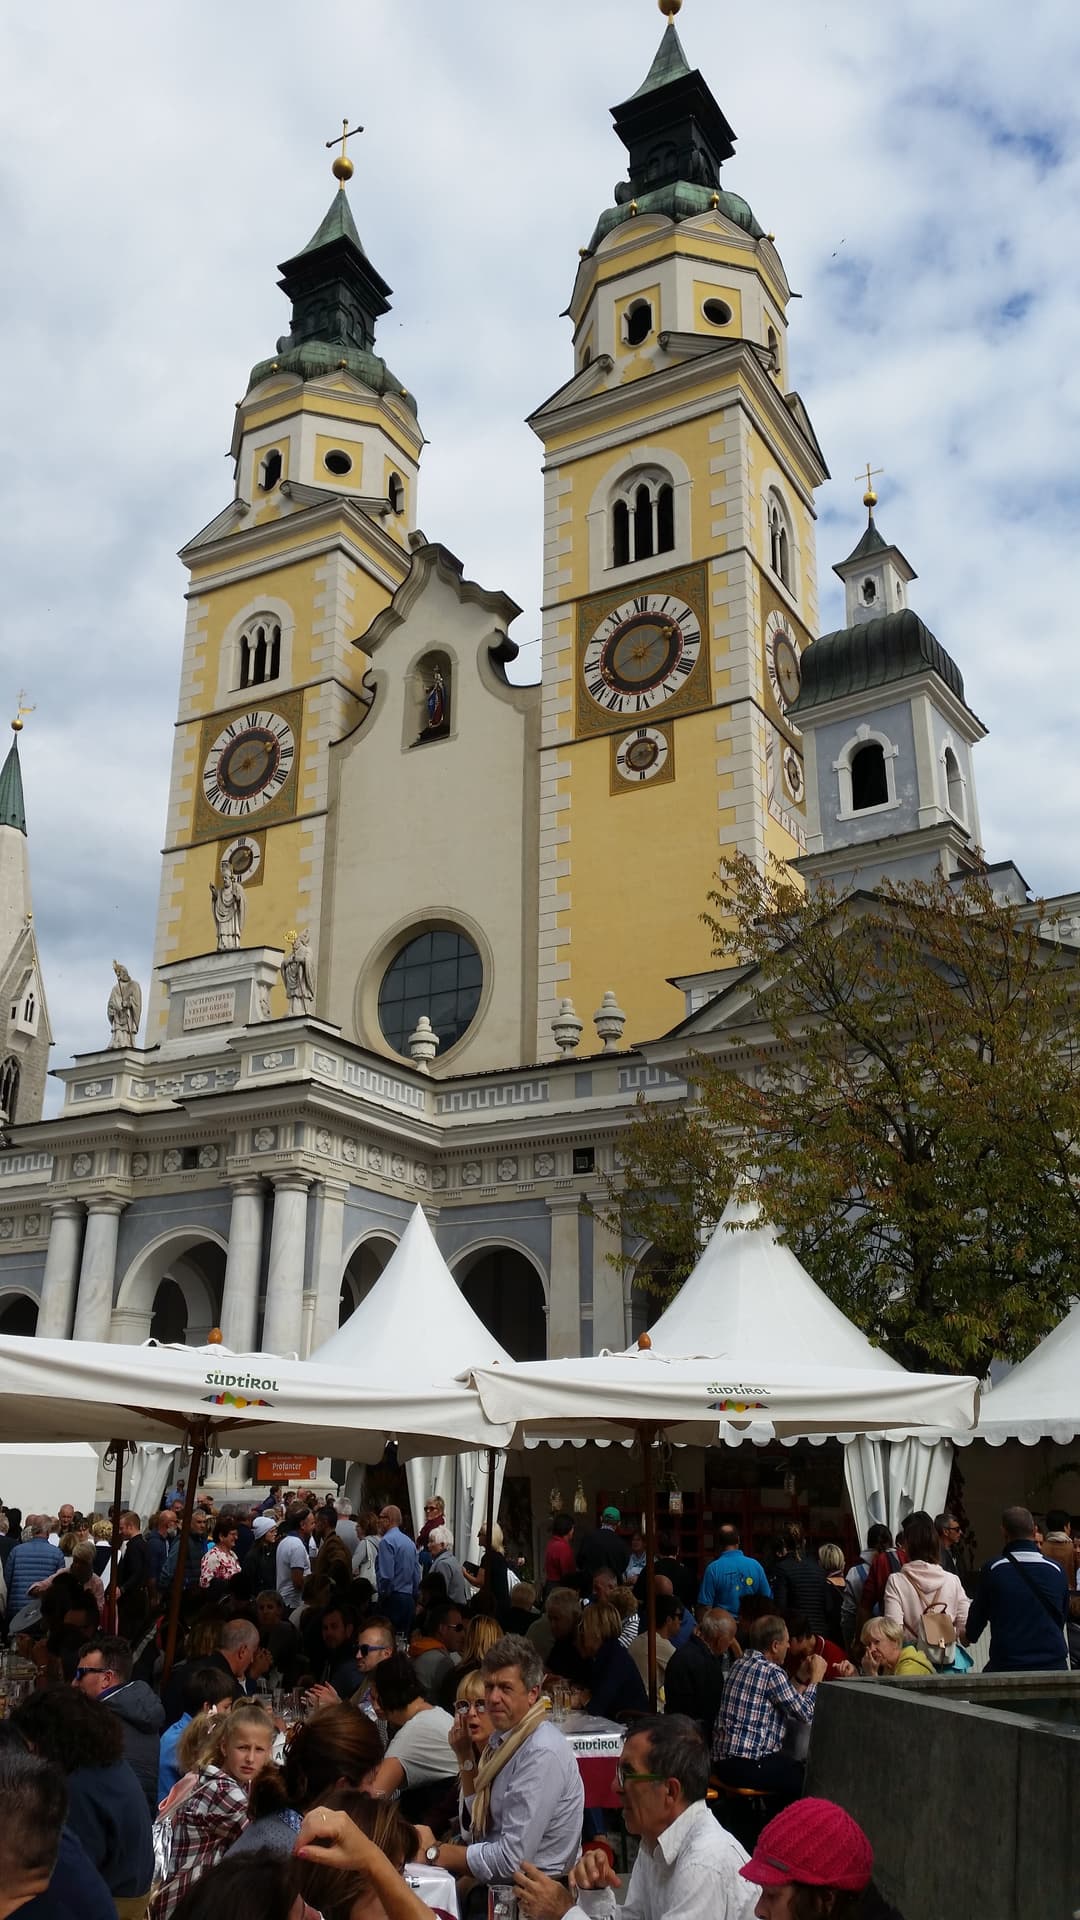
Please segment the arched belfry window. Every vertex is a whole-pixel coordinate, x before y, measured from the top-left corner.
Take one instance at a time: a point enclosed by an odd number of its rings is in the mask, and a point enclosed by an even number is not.
[[[658,470],[631,474],[625,479],[612,503],[611,516],[611,539],[612,565],[618,567],[642,561],[673,550],[675,546],[675,522],[674,491],[670,476]]]
[[[851,808],[853,813],[888,804],[889,794],[884,749],[879,741],[869,741],[857,749],[851,759]]]
[[[0,1064],[0,1110],[6,1117],[9,1123],[17,1119],[17,1112],[20,1078],[20,1070],[18,1060],[13,1056],[7,1056]]]
[[[259,488],[263,491],[270,491],[281,481],[283,462],[280,449],[272,448],[264,456],[260,463],[258,475]]]
[[[793,535],[788,514],[778,494],[774,491],[769,494],[768,509],[769,561],[772,572],[788,589],[793,589],[793,568],[792,563]]]
[[[965,783],[957,755],[951,746],[946,745],[943,755],[943,766],[949,811],[961,822],[966,822]]]
[[[281,627],[279,621],[269,616],[260,615],[246,625],[239,636],[239,687],[245,689],[276,680],[281,672]]]

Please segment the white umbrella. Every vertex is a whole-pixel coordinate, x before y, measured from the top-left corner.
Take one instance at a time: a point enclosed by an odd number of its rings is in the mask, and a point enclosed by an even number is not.
[[[1080,1432],[1080,1388],[1077,1383],[1080,1366],[1080,1305],[1076,1305],[1056,1328],[997,1385],[984,1392],[976,1429],[953,1436],[961,1445],[980,1438],[997,1447],[1013,1437],[1030,1446],[1045,1438],[1066,1445]]]

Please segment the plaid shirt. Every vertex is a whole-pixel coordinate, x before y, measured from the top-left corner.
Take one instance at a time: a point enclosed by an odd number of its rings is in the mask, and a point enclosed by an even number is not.
[[[211,1766],[200,1773],[196,1787],[178,1807],[172,1819],[171,1877],[156,1895],[150,1909],[152,1920],[169,1920],[187,1890],[217,1864],[248,1822],[248,1793],[230,1774]]]
[[[759,1759],[778,1751],[783,1745],[786,1719],[811,1723],[817,1691],[814,1684],[799,1692],[782,1667],[775,1664],[759,1651],[751,1651],[735,1662],[727,1679],[714,1741],[714,1759]]]

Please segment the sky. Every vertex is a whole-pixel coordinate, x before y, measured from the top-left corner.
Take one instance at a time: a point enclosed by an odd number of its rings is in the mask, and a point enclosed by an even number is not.
[[[643,80],[665,25],[652,0],[321,0],[317,7],[275,0],[104,0],[95,8],[52,0],[48,7],[6,10],[0,31],[0,210],[6,295],[0,306],[0,702],[34,704],[21,741],[37,927],[59,1065],[104,1043],[114,956],[148,984],[184,618],[184,574],[175,551],[232,498],[229,435],[248,372],[288,326],[275,268],[313,234],[334,192],[325,144],[346,114],[363,123],[349,199],[368,255],[395,290],[378,348],[418,401],[425,435],[419,525],[463,558],[467,574],[520,602],[518,677],[537,678],[542,522],[540,447],[523,421],[572,372],[567,304],[578,256],[626,163],[608,112]],[[991,730],[975,762],[987,856],[1014,859],[1037,894],[1080,888],[1076,571],[1080,558],[1080,381],[1075,354],[1080,293],[1080,8],[1060,0],[1025,9],[941,1],[771,0],[767,8],[687,0],[677,26],[738,136],[723,177],[774,234],[792,286],[789,363],[834,477],[818,497],[822,630],[841,624],[842,590],[830,571],[862,529],[860,469],[880,466],[878,523],[920,575],[910,599],[961,667],[969,701]]]

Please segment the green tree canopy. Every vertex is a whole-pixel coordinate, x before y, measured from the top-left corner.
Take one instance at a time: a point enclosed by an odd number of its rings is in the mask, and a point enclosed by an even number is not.
[[[984,1374],[992,1358],[1019,1359],[1060,1320],[1080,1288],[1080,1035],[1077,1030],[1078,955],[1047,932],[1041,910],[996,900],[986,878],[881,885],[874,894],[804,893],[779,862],[762,875],[749,859],[725,861],[706,916],[718,959],[748,971],[730,976],[750,1003],[725,1027],[720,1052],[692,1056],[690,1099],[678,1109],[639,1103],[612,1206],[626,1235],[653,1243],[672,1278],[685,1277],[734,1187],[752,1193],[817,1282],[848,1316],[908,1367]]]

